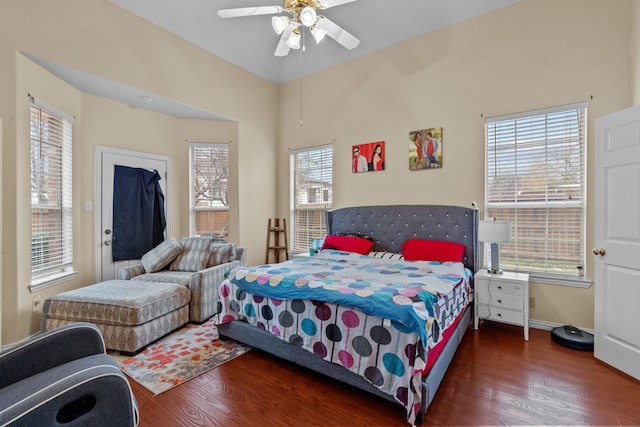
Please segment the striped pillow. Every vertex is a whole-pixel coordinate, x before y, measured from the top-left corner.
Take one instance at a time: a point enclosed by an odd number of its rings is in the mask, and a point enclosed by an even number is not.
[[[404,260],[404,258],[403,254],[399,253],[385,252],[371,252],[367,255],[374,258],[379,258],[389,260]]]

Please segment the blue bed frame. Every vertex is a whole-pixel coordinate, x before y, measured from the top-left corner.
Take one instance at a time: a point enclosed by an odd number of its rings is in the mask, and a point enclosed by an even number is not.
[[[387,206],[364,206],[340,208],[327,212],[327,234],[354,233],[369,236],[375,241],[373,251],[386,251],[399,253],[403,242],[410,238],[441,240],[461,243],[466,247],[462,262],[475,273],[478,268],[478,210],[456,206],[432,205],[391,205]],[[218,325],[219,335],[239,341],[322,374],[397,403],[392,396],[382,393],[365,379],[339,365],[322,360],[309,351],[279,339],[264,330],[240,321]],[[428,374],[422,381],[423,388],[421,413],[424,414],[431,403],[460,342],[471,322],[473,304],[469,304],[455,330]]]

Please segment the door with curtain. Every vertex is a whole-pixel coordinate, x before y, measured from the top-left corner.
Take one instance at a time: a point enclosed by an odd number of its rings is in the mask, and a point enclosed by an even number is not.
[[[164,207],[164,194],[159,183],[162,178],[156,169],[150,170],[119,165],[115,165],[114,172],[113,207],[111,236],[112,258],[114,262],[140,259],[145,253],[164,241],[164,231],[166,225]]]
[[[103,281],[117,278],[119,268],[136,263],[147,248],[161,242],[165,236],[170,236],[170,211],[169,178],[170,158],[151,154],[99,147],[97,155],[98,187],[96,240],[98,244],[96,270],[96,281]],[[167,227],[159,232],[152,225],[150,235],[141,229],[152,223],[160,224],[163,220],[154,221],[154,216],[163,216]],[[136,196],[132,190],[134,186],[141,187],[143,193]],[[157,210],[161,205],[164,215]]]

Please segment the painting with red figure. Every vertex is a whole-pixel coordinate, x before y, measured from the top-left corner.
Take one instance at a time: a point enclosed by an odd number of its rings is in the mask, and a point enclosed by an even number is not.
[[[379,142],[374,142],[356,145],[352,145],[352,172],[356,173],[374,171],[381,171],[385,169],[385,158],[384,141],[377,141]]]

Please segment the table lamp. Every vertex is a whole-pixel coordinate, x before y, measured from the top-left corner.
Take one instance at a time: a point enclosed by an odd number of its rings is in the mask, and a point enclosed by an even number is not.
[[[507,243],[511,242],[511,222],[495,221],[479,221],[478,237],[479,241],[491,243],[491,268],[488,270],[493,274],[502,274],[499,263],[499,243]]]

